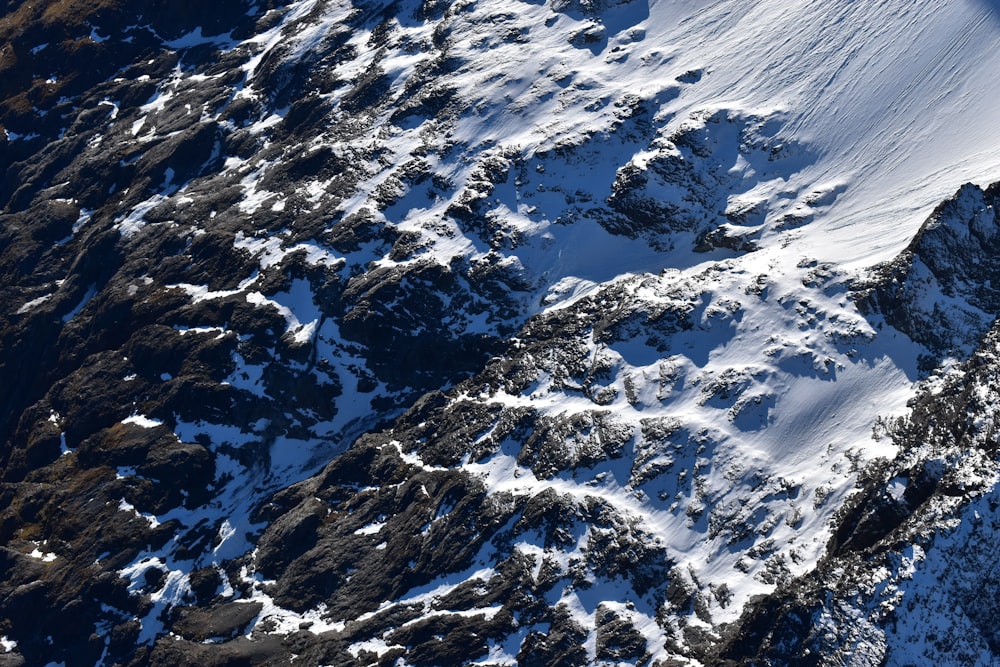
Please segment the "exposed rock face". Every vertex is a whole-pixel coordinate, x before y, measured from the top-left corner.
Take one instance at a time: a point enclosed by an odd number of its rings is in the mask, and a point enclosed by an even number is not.
[[[932,352],[926,365],[933,369],[934,359],[949,354],[961,358],[967,357],[990,328],[1000,308],[1000,279],[994,259],[1000,249],[1000,219],[997,208],[1000,187],[994,185],[984,190],[967,183],[955,196],[938,207],[903,253],[893,261],[873,269],[870,285],[862,286],[860,305],[884,316],[886,322],[927,347]]]
[[[997,652],[995,575],[978,569],[971,554],[993,549],[995,351],[997,188],[966,187],[939,208],[902,256],[858,283],[829,263],[773,253],[836,201],[842,185],[803,186],[794,178],[818,157],[812,147],[784,138],[784,114],[774,109],[687,109],[678,102],[710,73],[688,68],[639,88],[613,72],[630,57],[657,72],[674,57],[642,45],[651,8],[641,0],[480,3],[327,1],[191,3],[47,0],[6,4],[0,23],[0,548],[0,665],[343,665],[812,663],[868,658],[904,662],[921,622],[893,610],[933,600],[931,581],[944,581],[958,614],[921,655],[938,661]],[[910,385],[894,328],[920,343],[928,372],[946,355],[969,360],[927,380],[908,417],[879,423],[891,458],[867,437],[875,413],[864,374],[876,368],[883,386]],[[574,68],[557,58],[523,59],[533,40],[547,39],[602,71]]]

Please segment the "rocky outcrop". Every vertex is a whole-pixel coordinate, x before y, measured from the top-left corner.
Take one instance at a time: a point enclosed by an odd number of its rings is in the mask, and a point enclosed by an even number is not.
[[[879,423],[877,435],[891,440],[899,450],[894,459],[879,461],[860,473],[856,494],[838,512],[826,554],[814,571],[780,586],[774,593],[751,604],[711,659],[742,663],[832,665],[850,657],[874,664],[911,664],[928,661],[967,661],[972,664],[996,652],[994,576],[973,562],[996,547],[995,522],[990,518],[997,503],[997,427],[995,398],[999,383],[997,348],[1000,331],[993,325],[970,358],[949,372],[932,376],[911,404],[911,413]],[[956,200],[941,208],[946,211],[974,192],[966,187]]]
[[[949,355],[964,358],[969,355],[989,329],[1000,310],[1000,279],[993,259],[1000,250],[1000,221],[996,209],[1000,187],[996,184],[985,189],[967,183],[951,199],[938,206],[902,254],[894,260],[875,268],[868,279],[859,286],[858,305],[872,314],[880,314],[886,322],[929,349],[926,371],[934,367],[934,359]]]

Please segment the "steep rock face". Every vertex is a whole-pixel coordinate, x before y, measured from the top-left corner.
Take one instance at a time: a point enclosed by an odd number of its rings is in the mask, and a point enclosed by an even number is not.
[[[883,315],[886,322],[928,348],[930,352],[925,370],[932,369],[936,359],[944,355],[953,355],[960,360],[967,357],[990,328],[1000,308],[999,278],[994,259],[1000,249],[1000,221],[997,211],[998,186],[994,184],[984,190],[968,183],[950,199],[938,206],[902,254],[893,261],[873,268],[869,285],[862,285],[859,297],[862,308]]]
[[[676,55],[647,40],[652,5],[642,2],[465,3],[316,1],[190,5],[101,1],[17,3],[0,20],[0,344],[0,663],[88,665],[369,664],[672,664],[769,655],[791,643],[756,639],[800,634],[826,598],[793,592],[801,580],[826,585],[822,545],[831,539],[829,560],[873,552],[933,500],[949,493],[948,466],[914,453],[888,483],[876,467],[862,475],[865,504],[841,504],[868,460],[890,449],[868,438],[873,416],[909,393],[912,348],[889,327],[879,333],[853,306],[849,274],[810,256],[781,253],[836,204],[846,185],[807,178],[820,152],[787,136],[786,111],[732,103],[682,104],[712,73],[674,63]],[[903,287],[878,279],[860,302],[937,354],[974,345],[992,305],[991,274],[974,262],[992,249],[991,194],[968,188],[940,210],[896,267]],[[855,627],[874,645],[891,643],[884,616],[854,625],[847,606],[829,612],[838,632]],[[975,600],[956,577],[955,597],[992,648],[991,605]],[[925,340],[927,326],[955,312],[975,325]],[[892,425],[893,438],[928,427],[927,416]],[[853,650],[850,636],[834,633],[821,645]],[[758,610],[788,609],[776,631]],[[925,303],[955,295],[945,316]],[[971,405],[967,390],[949,420]]]

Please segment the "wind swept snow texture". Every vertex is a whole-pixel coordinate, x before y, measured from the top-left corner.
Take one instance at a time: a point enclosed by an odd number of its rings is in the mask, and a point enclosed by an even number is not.
[[[18,48],[0,60],[4,331],[0,386],[3,492],[0,617],[3,650],[33,663],[272,661],[460,664],[707,663],[763,632],[760,613],[817,578],[834,550],[872,547],[852,531],[853,502],[883,482],[888,513],[917,511],[907,456],[901,437],[880,437],[919,391],[926,397],[976,348],[996,305],[988,273],[946,262],[989,257],[996,220],[989,183],[999,178],[1000,16],[994,3],[960,0],[920,2],[675,0],[425,1],[301,0],[285,3],[225,2],[194,16],[108,2],[115,11],[62,19],[78,41],[18,28],[18,19],[51,31],[55,13],[25,5],[0,22]],[[896,650],[923,628],[860,613],[870,595],[818,620],[843,625],[864,617],[857,636],[832,634],[862,660]],[[905,578],[920,563],[934,576],[948,563],[916,544],[871,577],[924,598],[926,580]],[[86,73],[56,72],[48,54],[69,44],[96,59]],[[925,327],[959,320],[962,329],[929,336]],[[978,605],[966,614],[982,627],[992,610]]]

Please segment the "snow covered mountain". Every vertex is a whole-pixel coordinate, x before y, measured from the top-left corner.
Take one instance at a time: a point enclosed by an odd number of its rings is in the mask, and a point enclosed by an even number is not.
[[[406,665],[993,664],[999,655],[995,515],[998,287],[1000,127],[1000,4],[976,0],[914,2],[731,0],[370,1],[222,2],[7,1],[0,19],[0,172],[0,665]]]

